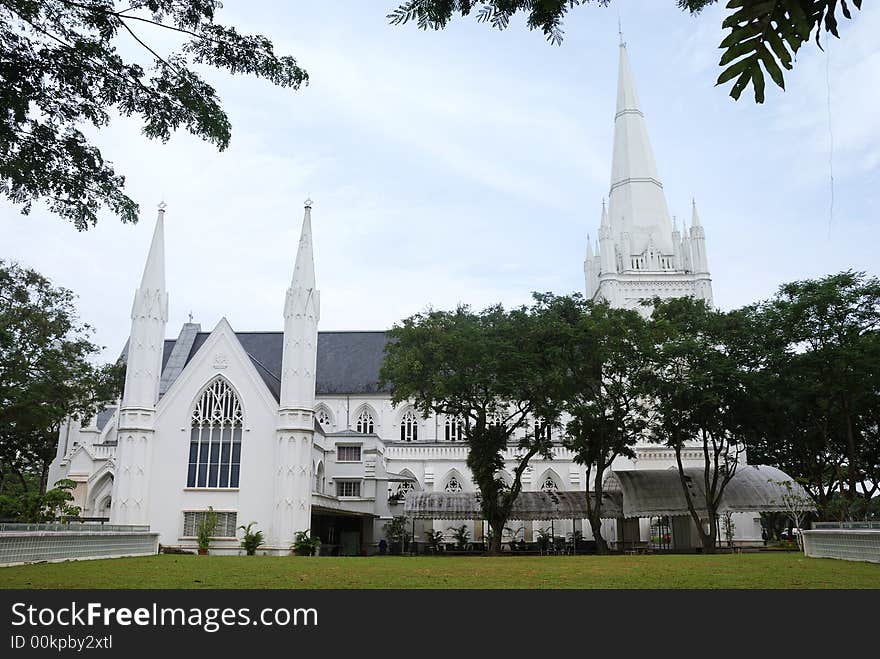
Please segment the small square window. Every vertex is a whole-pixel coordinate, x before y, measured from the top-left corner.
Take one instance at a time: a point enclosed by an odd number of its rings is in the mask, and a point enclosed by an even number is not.
[[[337,462],[361,462],[361,446],[337,446]]]
[[[336,484],[337,497],[361,497],[361,485],[360,481],[337,481]]]

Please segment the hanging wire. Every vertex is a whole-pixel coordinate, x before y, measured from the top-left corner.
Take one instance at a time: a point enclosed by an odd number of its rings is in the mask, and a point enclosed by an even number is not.
[[[828,225],[829,237],[831,236],[833,228],[834,212],[834,196],[835,188],[833,163],[834,143],[834,139],[832,117],[831,92],[830,51],[830,35],[826,42],[825,52],[826,56],[826,78],[827,112],[829,143],[828,160],[830,197],[829,202],[829,216]]]

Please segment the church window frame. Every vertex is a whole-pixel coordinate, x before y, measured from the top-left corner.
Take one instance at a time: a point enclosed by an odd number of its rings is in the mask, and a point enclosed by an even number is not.
[[[190,419],[190,444],[188,458],[186,488],[191,489],[215,489],[230,490],[239,488],[240,480],[243,422],[244,415],[240,397],[228,380],[217,376],[202,389],[193,406]]]
[[[349,463],[358,463],[362,462],[362,446],[359,444],[356,445],[350,444],[344,445],[337,445],[337,449],[336,462]]]
[[[444,491],[448,493],[460,493],[464,491],[463,485],[457,475],[452,474],[449,478],[446,483],[444,487]]]
[[[357,433],[364,434],[375,434],[375,416],[370,408],[364,407],[359,412],[356,418],[355,428]]]
[[[237,539],[237,511],[220,511],[214,510],[217,522],[215,528],[215,532],[211,537],[217,539]],[[183,519],[182,538],[194,538],[198,537],[198,529],[211,510],[183,510]]]
[[[459,417],[447,416],[444,426],[445,432],[445,440],[449,442],[458,442],[464,440],[464,425]]]
[[[333,416],[329,409],[326,405],[322,404],[316,407],[315,412],[315,418],[323,429],[326,431],[331,431],[334,425]]]
[[[400,423],[400,441],[405,442],[413,442],[418,441],[418,437],[419,421],[418,417],[412,409],[409,409],[402,415]]]
[[[336,489],[336,494],[337,498],[359,498],[362,496],[361,491],[361,480],[347,480],[339,479],[335,481]]]

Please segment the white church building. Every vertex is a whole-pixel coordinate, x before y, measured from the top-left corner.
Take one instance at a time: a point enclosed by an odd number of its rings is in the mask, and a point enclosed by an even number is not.
[[[379,371],[387,338],[385,331],[319,331],[321,301],[313,263],[312,203],[307,200],[291,283],[283,304],[283,331],[236,332],[224,318],[210,332],[189,321],[171,338],[167,338],[168,298],[165,279],[164,208],[160,208],[141,283],[131,309],[131,334],[124,353],[127,369],[123,398],[83,424],[71,422],[62,428],[49,482],[68,477],[77,483],[75,497],[84,517],[108,518],[115,524],[149,525],[164,546],[195,549],[197,528],[210,506],[220,520],[211,553],[240,553],[238,525],[254,522],[266,535],[266,553],[287,553],[296,531],[310,530],[324,543],[324,551],[346,555],[375,552],[386,522],[403,512],[407,492],[472,492],[476,489],[466,465],[467,448],[453,419],[436,416],[423,417],[410,405],[393,406],[389,390],[379,387]],[[587,297],[628,308],[649,297],[693,296],[713,302],[704,231],[694,207],[690,226],[679,228],[671,220],[633,80],[625,44],[621,43],[609,203],[602,208],[597,245],[588,244],[584,270]],[[534,459],[522,480],[526,492],[585,492],[585,472],[557,437],[552,460]],[[674,469],[672,450],[647,444],[638,446],[636,459],[615,461],[614,472]],[[583,519],[547,521],[528,519],[509,523],[522,540],[533,541],[539,530],[552,525],[557,536],[579,531],[591,538],[590,525]],[[651,540],[651,516],[607,520],[606,538]],[[761,544],[761,526],[757,511],[734,514],[736,541]],[[674,529],[677,549],[698,546],[690,518],[678,516]],[[440,518],[412,522],[417,541],[430,529],[444,531],[463,522]],[[685,452],[687,465],[702,467],[702,451]],[[473,539],[483,538],[483,522],[468,521]],[[507,454],[511,473],[515,446]],[[324,301],[333,305],[331,290]]]

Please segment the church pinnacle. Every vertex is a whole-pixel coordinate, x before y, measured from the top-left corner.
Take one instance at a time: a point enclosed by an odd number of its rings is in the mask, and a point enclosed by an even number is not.
[[[168,297],[165,286],[164,228],[165,206],[160,204],[150,247],[139,288],[135,292],[131,313],[132,323],[127,352],[126,380],[123,399],[123,406],[151,408],[157,403],[161,370],[165,326],[168,318]]]
[[[655,162],[644,117],[637,93],[625,43],[621,41],[619,48],[619,65],[611,180],[609,198],[609,215],[615,240],[624,232],[630,235],[632,248],[635,254],[640,254],[647,248],[649,237],[653,232],[656,246],[664,253],[672,253],[671,235],[672,229],[667,203]]]
[[[311,410],[313,406],[317,336],[317,326],[320,315],[320,296],[316,287],[311,220],[312,201],[308,199],[304,205],[304,215],[291,284],[286,296],[284,310],[285,323],[281,386],[281,408],[291,407]]]

